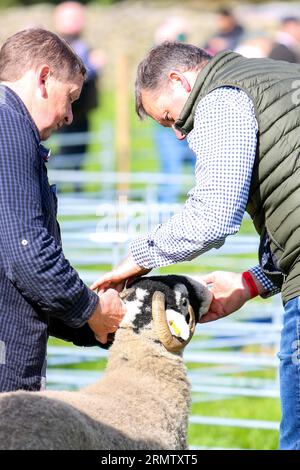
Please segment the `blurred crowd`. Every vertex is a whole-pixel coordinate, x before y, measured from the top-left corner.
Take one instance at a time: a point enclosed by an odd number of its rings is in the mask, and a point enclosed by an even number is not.
[[[268,37],[267,35],[261,32],[249,33],[242,24],[238,22],[233,12],[227,9],[220,9],[216,18],[216,30],[203,46],[210,54],[214,55],[219,52],[230,49],[250,58],[261,58],[268,57],[277,60],[282,60],[296,63],[300,63],[300,17],[293,17],[291,16],[285,17],[280,20],[278,29],[273,38]]]
[[[282,60],[296,63],[300,63],[300,17],[286,17],[281,19],[277,33],[271,38],[260,32],[253,34],[248,33],[244,26],[240,24],[231,10],[223,8],[217,12],[215,30],[205,43],[198,45],[205,49],[212,55],[230,49],[250,58],[261,58],[268,57],[277,60]],[[185,140],[181,141],[177,140],[171,129],[156,125],[154,135],[162,171],[166,173],[181,174],[185,165],[194,164],[194,157]],[[166,20],[160,25],[155,34],[155,43],[158,44],[166,40],[175,41],[189,41],[190,28],[187,22],[182,17],[172,16]],[[160,198],[161,202],[176,202],[178,194],[175,187],[165,185],[161,190]]]
[[[54,10],[54,23],[56,32],[72,46],[83,61],[88,71],[88,75],[80,98],[73,106],[74,119],[72,125],[63,127],[60,131],[60,145],[58,151],[58,155],[69,157],[62,160],[68,169],[82,169],[87,151],[88,139],[79,137],[89,131],[89,112],[99,106],[100,88],[100,80],[103,68],[106,62],[106,57],[103,50],[91,50],[83,38],[86,26],[86,7],[77,1],[67,1],[59,4]],[[230,9],[222,8],[216,13],[214,30],[204,44],[197,44],[213,55],[229,49],[237,52],[247,57],[260,58],[268,57],[278,60],[300,63],[300,18],[291,16],[282,18],[279,22],[277,31],[272,38],[263,32],[249,32],[238,20]],[[194,156],[188,146],[186,140],[178,141],[171,129],[154,124],[154,132],[153,137],[160,164],[160,172],[179,175],[194,164]],[[187,21],[181,16],[171,15],[160,24],[155,32],[152,45],[156,45],[166,40],[190,42],[191,28]],[[160,202],[177,202],[179,193],[175,186],[166,185],[161,187],[159,198]],[[75,185],[74,189],[80,192],[80,186]],[[53,159],[53,166],[60,160]],[[74,132],[78,138],[73,139]],[[65,168],[60,163],[59,168]]]

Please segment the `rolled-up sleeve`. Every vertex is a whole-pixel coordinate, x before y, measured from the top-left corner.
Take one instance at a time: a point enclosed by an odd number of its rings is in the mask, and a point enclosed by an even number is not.
[[[30,136],[32,132],[30,125],[24,116],[1,107],[0,113],[1,126],[0,131],[0,233],[2,266],[7,276],[26,299],[45,313],[55,316],[71,327],[80,327],[87,321],[93,312],[98,302],[98,296],[86,287],[64,256],[62,249],[48,231],[44,224],[44,217],[41,192],[39,164],[35,142]]]
[[[248,198],[253,165],[255,160],[258,128],[252,101],[244,92],[236,88],[222,87],[212,92],[199,102],[195,115],[194,128],[188,136],[189,145],[196,155],[196,185],[188,194],[188,199],[181,213],[174,215],[167,223],[159,225],[150,233],[133,241],[131,245],[131,252],[137,264],[148,269],[192,259],[213,248],[218,248],[223,245],[227,236],[235,233],[239,230],[246,206]]]

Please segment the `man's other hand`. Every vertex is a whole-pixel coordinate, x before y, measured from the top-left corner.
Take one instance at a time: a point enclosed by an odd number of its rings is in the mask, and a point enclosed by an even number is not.
[[[93,290],[98,289],[100,295],[108,289],[116,289],[119,293],[123,290],[126,280],[133,281],[137,277],[147,274],[151,270],[143,268],[136,264],[132,256],[129,255],[114,269],[110,272],[104,275],[92,284],[90,288]]]
[[[207,275],[194,277],[199,279],[199,282],[205,283],[210,289],[213,295],[213,299],[211,303],[209,311],[201,318],[199,323],[203,323],[213,321],[224,317],[238,310],[251,298],[248,286],[245,283],[242,277],[242,273],[217,271]]]
[[[106,292],[99,296],[99,302],[94,312],[88,321],[89,326],[93,331],[97,340],[103,344],[106,344],[108,339],[107,338],[108,334],[116,331],[126,312],[125,308],[125,304],[121,300],[117,291],[113,289],[108,289]]]

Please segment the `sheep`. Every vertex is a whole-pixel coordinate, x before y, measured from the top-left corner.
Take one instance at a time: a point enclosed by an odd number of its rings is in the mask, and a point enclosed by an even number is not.
[[[207,310],[211,300],[211,293],[206,287],[185,276],[171,275],[139,278],[127,289],[122,293],[127,312],[121,323],[109,352],[108,364],[104,376],[95,383],[78,391],[8,392],[0,395],[0,449],[19,449],[138,450],[187,449],[187,430],[190,401],[190,389],[182,356],[183,349],[192,337],[196,322]]]

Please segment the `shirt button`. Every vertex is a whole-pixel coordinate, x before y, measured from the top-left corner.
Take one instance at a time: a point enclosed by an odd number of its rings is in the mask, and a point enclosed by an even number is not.
[[[28,241],[25,239],[23,239],[21,243],[24,247],[25,246],[28,245]]]
[[[153,240],[149,240],[148,242],[148,246],[153,247],[154,245],[154,241]]]

